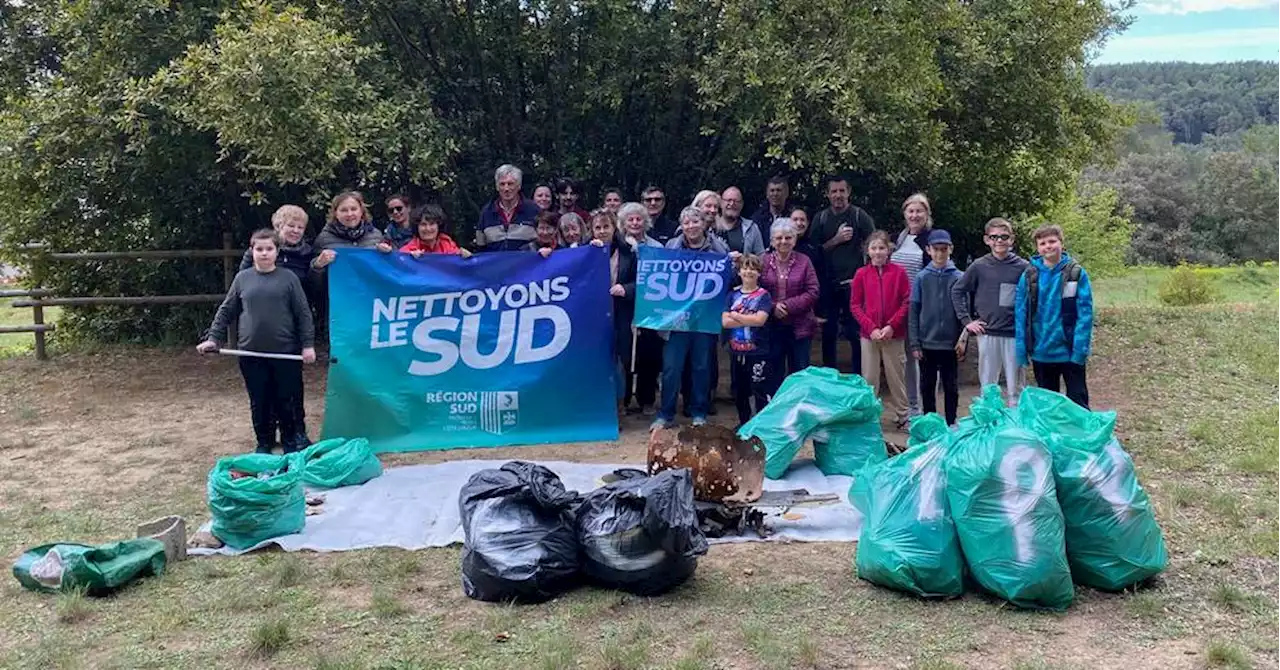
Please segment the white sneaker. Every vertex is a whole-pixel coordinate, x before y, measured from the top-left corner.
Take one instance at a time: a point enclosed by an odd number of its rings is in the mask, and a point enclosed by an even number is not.
[[[672,423],[662,418],[658,418],[653,421],[649,428],[650,432],[670,427],[671,424]]]
[[[705,426],[707,423],[707,419],[704,417],[694,417],[692,420],[692,424],[694,427]]]

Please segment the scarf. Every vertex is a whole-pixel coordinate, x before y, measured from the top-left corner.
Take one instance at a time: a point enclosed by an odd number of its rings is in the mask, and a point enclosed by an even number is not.
[[[354,228],[348,228],[339,222],[334,221],[326,224],[326,230],[335,236],[348,241],[354,244],[358,243],[366,234],[376,229],[371,223],[365,222]]]

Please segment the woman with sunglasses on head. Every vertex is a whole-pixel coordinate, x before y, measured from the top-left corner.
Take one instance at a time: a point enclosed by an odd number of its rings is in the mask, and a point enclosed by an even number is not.
[[[388,220],[383,232],[383,237],[395,247],[399,248],[414,238],[415,231],[409,216],[412,206],[411,200],[403,194],[393,194],[384,201],[387,209]]]

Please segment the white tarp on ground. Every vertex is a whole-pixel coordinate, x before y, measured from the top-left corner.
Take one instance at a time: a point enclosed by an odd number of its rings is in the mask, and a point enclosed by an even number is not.
[[[305,528],[299,533],[272,539],[246,550],[223,549],[189,549],[190,554],[237,554],[274,544],[287,551],[340,551],[376,547],[396,547],[410,550],[446,546],[464,541],[457,496],[471,474],[483,469],[500,467],[506,460],[463,460],[437,464],[400,467],[386,470],[383,475],[363,485],[324,491],[323,513],[307,517]],[[856,541],[861,519],[847,501],[851,477],[823,475],[809,460],[797,461],[782,480],[765,480],[765,490],[807,489],[812,494],[837,493],[842,501],[833,505],[793,508],[787,518],[780,516],[782,510],[768,509],[767,525],[775,531],[769,540],[796,541]],[[561,462],[540,462],[560,476],[566,488],[585,493],[601,486],[600,478],[616,469],[634,466]],[[727,542],[760,540],[753,532],[747,536],[718,539],[711,542]]]

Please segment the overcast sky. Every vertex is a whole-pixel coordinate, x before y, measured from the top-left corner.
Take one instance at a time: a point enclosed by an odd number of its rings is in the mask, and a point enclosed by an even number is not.
[[[1280,0],[1141,0],[1132,13],[1135,20],[1128,30],[1109,42],[1093,62],[1108,63],[1175,60],[1205,62],[1245,60],[1263,60],[1276,61],[1280,56]]]

